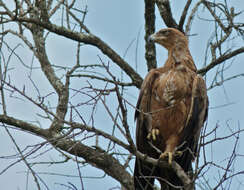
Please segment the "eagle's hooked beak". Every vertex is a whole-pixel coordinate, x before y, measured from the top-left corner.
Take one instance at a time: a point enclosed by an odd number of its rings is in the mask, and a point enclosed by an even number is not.
[[[155,34],[153,34],[148,37],[148,42],[155,42]]]

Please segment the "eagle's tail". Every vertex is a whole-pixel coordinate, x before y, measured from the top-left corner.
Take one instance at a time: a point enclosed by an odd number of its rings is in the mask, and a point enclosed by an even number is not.
[[[181,180],[174,171],[170,168],[161,168],[156,166],[156,167],[137,158],[136,158],[134,170],[134,184],[135,190],[154,190],[154,186],[155,176],[158,177],[161,187],[162,190],[178,190],[179,186],[183,186],[183,184]],[[192,173],[192,155],[187,151],[185,151],[182,156],[178,158],[176,156],[175,160],[190,177],[189,173]]]
[[[156,172],[155,168],[150,164],[144,162],[136,158],[134,170],[134,184],[135,190],[153,190],[154,188],[153,189],[154,184],[154,180],[155,180],[153,176],[157,175],[156,174],[155,172]]]
[[[177,190],[182,186],[184,185],[181,180],[174,171],[170,168],[160,168],[160,172],[159,174],[160,178],[165,179],[163,180],[159,180],[161,185],[161,189],[164,190]],[[182,153],[184,154],[179,157],[175,157],[174,160],[174,161],[178,163],[188,176],[191,177],[192,175],[192,161],[193,157],[191,153],[188,152],[190,151],[185,151]]]

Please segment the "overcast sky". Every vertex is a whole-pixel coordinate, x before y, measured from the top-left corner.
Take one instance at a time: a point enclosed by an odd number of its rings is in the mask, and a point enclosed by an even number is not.
[[[144,57],[144,2],[136,0],[91,0],[81,1],[79,7],[83,8],[88,4],[88,13],[85,22],[90,31],[102,39],[118,52],[121,56],[124,55],[130,43],[138,37],[138,49],[136,49],[136,43],[134,42],[125,57],[126,61],[135,68],[137,64],[137,69],[143,78],[147,72]],[[228,133],[227,122],[233,129],[237,129],[238,125],[243,129],[244,120],[243,115],[244,99],[243,101],[244,89],[243,77],[227,82],[222,86],[209,91],[208,93],[210,104],[208,124],[208,130],[214,128],[217,123],[220,125],[219,134],[223,135]],[[213,33],[213,24],[202,19],[208,18],[207,12],[200,9],[192,28],[190,40],[190,49],[198,69],[203,67],[206,45],[210,37]],[[65,40],[57,36],[51,35],[47,44],[48,53],[51,61],[61,65],[68,65],[75,60],[75,51],[71,51],[77,46],[69,40]],[[20,162],[0,176],[1,189],[11,190],[20,189],[26,189],[26,167]],[[95,176],[102,179],[84,178],[85,189],[108,189],[120,185],[110,177],[102,178],[105,173],[95,168],[90,167],[81,174],[88,177]],[[35,111],[30,104],[26,104],[24,108],[21,101],[9,102],[8,108],[15,117],[25,119],[31,121],[35,116]],[[65,189],[57,183],[67,184],[71,182],[79,187],[79,178],[63,177],[40,174],[52,190]],[[45,167],[39,166],[35,171],[61,173],[78,176],[75,163],[68,162],[60,167],[56,166]],[[97,55],[103,54],[95,48],[85,46],[81,48],[81,61],[86,64],[96,64],[98,61]],[[232,149],[233,143],[229,141],[225,143],[219,143],[213,149],[212,159],[221,162]],[[4,130],[0,128],[0,138],[2,143],[1,147],[0,156],[9,155],[16,153],[14,146]],[[40,138],[17,131],[12,131],[17,142],[23,147],[27,145],[42,142]],[[226,73],[226,78],[237,74],[244,73],[244,67],[243,63],[244,55],[232,59],[233,63]],[[20,86],[24,83],[31,85],[28,81],[28,75],[24,67],[20,67],[11,71],[15,84]],[[45,94],[51,90],[47,80],[37,71],[33,71],[32,75],[34,80],[39,81],[38,83],[41,93]],[[172,0],[172,11],[174,16],[178,19],[182,10],[182,1]],[[32,55],[27,47],[23,46],[18,52],[26,63],[31,63]],[[157,46],[157,56],[158,66],[162,66],[167,56],[166,50]],[[135,89],[126,94],[132,102],[135,106],[139,90]],[[51,152],[40,157],[40,161],[47,159],[60,159],[60,155]],[[0,173],[13,160],[0,159]],[[236,11],[240,11],[244,9],[242,0],[233,1]],[[157,11],[157,21],[156,30],[166,27],[165,26]],[[237,48],[244,42],[240,40],[229,44],[230,47]],[[236,164],[237,169],[244,170],[243,161],[239,159]],[[131,131],[135,135],[135,126],[132,116],[130,119]],[[214,73],[210,73],[207,77],[207,84],[209,86]],[[243,135],[239,145],[239,150],[240,154],[244,154],[240,146],[244,144]],[[101,115],[97,118],[98,122],[106,122],[101,112]],[[34,184],[31,177],[29,183],[29,189],[34,189]],[[16,44],[16,39],[9,39],[9,44],[13,46]],[[15,65],[19,64],[18,59],[13,58],[11,64]],[[213,184],[215,179],[210,177],[217,175],[210,172],[209,178]],[[239,21],[244,21],[244,14],[238,17]],[[56,17],[56,22],[60,24],[60,18]],[[230,105],[219,108],[215,108],[226,104]],[[26,110],[32,110],[32,113],[26,113]],[[244,178],[238,178],[243,181]]]

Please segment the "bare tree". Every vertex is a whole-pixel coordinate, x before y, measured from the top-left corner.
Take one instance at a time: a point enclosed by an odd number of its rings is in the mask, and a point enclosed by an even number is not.
[[[0,156],[1,159],[15,159],[13,163],[0,170],[1,175],[14,165],[23,162],[26,166],[28,173],[32,175],[37,189],[48,188],[48,186],[34,166],[43,164],[48,165],[63,164],[68,161],[76,162],[79,176],[81,189],[85,189],[83,182],[81,166],[90,166],[100,169],[120,183],[122,188],[129,190],[133,188],[132,171],[129,166],[134,164],[134,157],[137,156],[161,167],[171,167],[175,171],[184,184],[184,189],[192,189],[196,187],[200,189],[231,189],[232,180],[243,174],[244,170],[235,171],[235,161],[243,156],[237,151],[240,136],[244,129],[239,126],[235,128],[226,124],[228,131],[225,136],[220,136],[218,122],[213,129],[205,126],[202,132],[199,149],[203,162],[197,156],[192,180],[175,161],[171,166],[164,162],[148,157],[137,151],[134,142],[134,137],[131,132],[131,115],[135,109],[135,101],[131,101],[125,92],[140,88],[143,78],[132,65],[125,60],[115,49],[98,36],[85,25],[87,14],[87,6],[80,8],[79,1],[73,0],[20,0],[4,1],[0,0],[1,24],[1,62],[0,73],[1,111],[0,116],[1,128],[5,130],[11,141],[16,148],[17,154],[9,156]],[[192,26],[196,18],[203,19],[199,14],[200,10],[209,15],[205,20],[213,24],[210,40],[206,43],[206,53],[203,67],[197,71],[209,80],[209,90],[221,85],[226,81],[243,76],[244,74],[234,75],[226,78],[224,74],[231,64],[235,57],[244,52],[244,46],[236,47],[229,47],[229,43],[237,39],[243,40],[244,24],[235,21],[243,12],[238,12],[225,1],[213,1],[199,0],[195,2],[187,0],[178,21],[175,19],[169,0],[145,0],[145,52],[146,66],[148,70],[157,67],[155,45],[147,41],[148,36],[155,32],[155,9],[158,9],[162,20],[167,27],[174,27],[188,35],[190,40]],[[68,64],[53,59],[48,49],[53,37],[68,41],[77,47],[74,56]],[[206,155],[216,143],[230,141],[233,145],[232,153],[224,158],[225,162],[219,164]],[[22,148],[16,140],[13,134],[21,131],[41,138],[42,142]],[[100,52],[99,56],[95,53],[96,63],[86,63],[81,55],[82,48],[87,48],[86,44],[97,48]],[[62,159],[43,162],[33,161],[33,157],[36,158],[51,151],[62,155]],[[215,167],[218,177],[214,185],[209,184],[206,177]],[[23,112],[22,116],[15,113],[9,107],[17,102],[21,102]],[[31,58],[31,63],[26,63],[17,49],[25,47],[25,50]],[[16,80],[14,71],[26,73],[27,77],[21,82]],[[48,86],[42,89],[35,75],[39,74]],[[100,114],[110,120],[106,123],[97,122]],[[68,189],[79,189],[71,183],[61,184]],[[209,71],[215,72],[214,77],[208,75]],[[18,63],[13,63],[17,57]],[[25,113],[29,115],[24,117]]]

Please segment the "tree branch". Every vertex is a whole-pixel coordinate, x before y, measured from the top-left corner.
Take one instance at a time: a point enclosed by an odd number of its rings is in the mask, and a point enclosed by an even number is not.
[[[21,120],[16,119],[5,115],[0,115],[0,122],[13,126],[25,131],[30,132],[35,135],[39,136],[45,139],[51,143],[55,147],[76,156],[80,157],[84,159],[93,166],[97,168],[102,169],[105,173],[119,181],[121,184],[129,190],[133,190],[133,183],[131,175],[125,170],[123,165],[120,164],[118,160],[117,160],[107,153],[101,150],[92,148],[83,144],[79,141],[74,141],[68,138],[60,138],[60,136],[56,136],[48,132],[50,130],[42,129],[34,125]]]
[[[145,154],[142,153],[138,151],[136,152],[136,156],[142,160],[150,163],[155,166],[158,166],[162,168],[170,168],[174,170],[174,171],[181,180],[184,185],[185,190],[193,190],[194,188],[193,182],[192,181],[184,171],[179,164],[174,161],[173,161],[171,166],[169,165],[167,161],[163,161],[163,160],[156,159],[149,157]]]
[[[57,118],[54,119],[50,128],[55,131],[61,131],[63,123],[60,121],[64,120],[68,108],[69,90],[69,79],[67,76],[65,86],[61,81],[58,77],[57,77],[51,64],[49,60],[46,52],[45,41],[43,34],[44,34],[43,29],[36,25],[33,25],[31,28],[32,33],[36,49],[36,55],[40,63],[42,70],[52,86],[56,91],[58,95],[58,104],[56,110],[56,114]]]
[[[202,2],[209,11],[212,16],[213,16],[215,20],[219,25],[224,32],[227,33],[228,31],[228,27],[227,29],[221,21],[220,17],[219,17],[214,13],[216,12],[212,10],[210,6],[211,4],[211,3],[205,0],[202,0]]]
[[[240,48],[235,50],[229,53],[224,54],[218,58],[214,61],[210,63],[210,64],[205,67],[201,69],[199,69],[197,73],[202,74],[200,75],[204,75],[210,70],[216,66],[222,63],[222,62],[234,57],[234,56],[238,55],[242,53],[244,53],[244,47],[242,47]]]
[[[192,23],[194,18],[195,18],[195,14],[197,11],[202,2],[202,0],[199,0],[195,5],[192,10],[188,18],[187,23],[185,29],[185,34],[188,35],[189,35],[191,28]]]
[[[170,5],[169,0],[156,0],[156,3],[159,10],[161,16],[165,23],[167,27],[171,27],[176,28],[183,32],[179,27],[174,18],[173,17]]]
[[[98,48],[106,55],[124,71],[131,79],[134,85],[139,89],[142,83],[142,79],[138,73],[125,61],[108,45],[106,43],[96,36],[90,33],[88,34],[80,33],[66,29],[66,28],[58,26],[49,22],[40,22],[40,20],[31,18],[19,17],[21,18],[16,18],[16,21],[21,22],[32,23],[42,27],[53,33],[66,37],[66,38],[87,44],[96,46]]]
[[[144,36],[145,42],[145,56],[147,63],[148,71],[150,71],[152,69],[157,67],[156,57],[156,53],[155,44],[151,42],[148,40],[149,36],[155,32],[155,1],[153,0],[145,0],[145,15],[144,13],[145,21],[145,38]]]
[[[189,9],[190,5],[192,1],[193,0],[188,0],[185,6],[180,19],[179,24],[179,29],[180,27],[181,31],[185,31],[183,29],[183,27],[187,13]]]
[[[133,184],[131,176],[128,172],[124,170],[124,166],[122,165],[114,158],[112,156],[101,150],[92,148],[87,146],[83,144],[79,141],[74,141],[68,138],[63,138],[59,136],[55,136],[48,131],[50,130],[42,129],[34,125],[21,120],[16,119],[5,115],[0,115],[0,122],[13,126],[25,131],[30,132],[35,135],[39,136],[45,139],[50,142],[53,146],[71,154],[83,158],[93,166],[101,169],[105,171],[109,175],[119,181],[122,185],[128,189],[133,189]],[[136,151],[135,155],[139,158],[149,162],[154,165],[158,165],[163,168],[172,168],[176,173],[186,187],[191,185],[192,181],[190,179],[187,175],[177,163],[173,161],[172,166],[171,166],[165,161],[160,161],[156,159],[147,156],[147,155],[143,154],[138,151]],[[80,124],[75,124],[74,127],[79,128]]]

